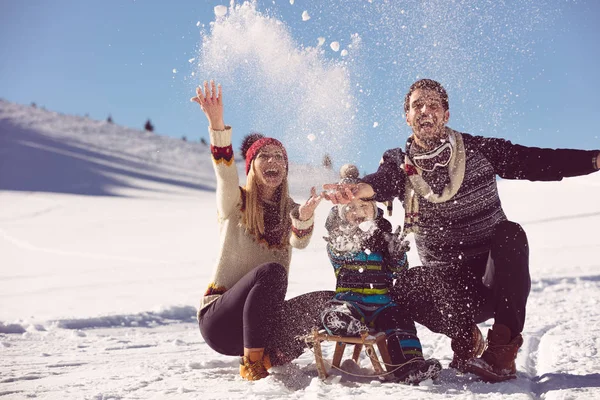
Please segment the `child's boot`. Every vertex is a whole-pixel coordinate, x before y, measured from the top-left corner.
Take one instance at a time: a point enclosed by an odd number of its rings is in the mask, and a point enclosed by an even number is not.
[[[394,373],[395,381],[406,384],[417,385],[421,382],[428,379],[432,379],[434,380],[438,378],[442,367],[439,361],[433,358],[425,360],[421,357],[415,357],[406,364],[398,369]]]
[[[368,327],[358,319],[352,316],[349,310],[344,306],[338,306],[330,308],[324,310],[321,315],[323,326],[328,333],[332,335],[347,336],[359,337],[362,331],[368,331]]]
[[[392,369],[395,382],[415,385],[426,379],[437,379],[442,368],[438,360],[434,359],[425,360],[423,357],[421,344],[416,334],[409,332],[400,330],[396,330],[388,334],[387,343],[390,356],[393,365],[388,367],[388,371]]]

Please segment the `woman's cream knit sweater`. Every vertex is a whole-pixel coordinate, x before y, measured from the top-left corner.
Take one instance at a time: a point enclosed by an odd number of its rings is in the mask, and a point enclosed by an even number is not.
[[[242,223],[242,216],[244,201],[237,171],[234,161],[231,140],[232,127],[226,127],[225,131],[216,131],[209,129],[212,159],[216,175],[217,186],[216,191],[218,217],[220,233],[220,246],[219,253],[212,279],[205,294],[201,300],[200,311],[207,306],[230,288],[252,269],[262,264],[270,262],[276,262],[284,266],[288,272],[291,259],[291,247],[303,248],[308,245],[313,229],[313,218],[306,221],[298,220],[298,205],[290,198],[292,212],[290,216],[292,224],[288,242],[280,246],[269,246],[266,241],[247,233]]]

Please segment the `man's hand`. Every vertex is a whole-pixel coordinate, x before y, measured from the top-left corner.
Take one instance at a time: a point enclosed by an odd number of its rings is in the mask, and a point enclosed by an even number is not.
[[[218,85],[218,91],[214,81],[212,79],[210,83],[211,86],[209,91],[208,82],[204,81],[204,93],[199,85],[196,89],[196,96],[189,100],[198,103],[208,119],[210,128],[217,131],[224,130],[225,126],[223,120],[223,111],[222,90],[221,85]]]
[[[372,198],[375,194],[372,187],[368,184],[364,183],[360,183],[356,184],[327,184],[323,185],[324,193],[323,191],[322,197],[330,201],[335,204],[349,204],[354,198],[367,199]]]
[[[305,204],[299,207],[299,219],[303,221],[309,220],[313,215],[316,208],[322,199],[322,195],[317,195],[315,187],[311,187],[311,193],[310,197]]]

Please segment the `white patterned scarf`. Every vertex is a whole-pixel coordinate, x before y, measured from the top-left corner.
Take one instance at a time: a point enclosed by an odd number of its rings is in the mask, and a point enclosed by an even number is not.
[[[436,194],[422,176],[422,170],[413,164],[409,156],[411,146],[413,142],[412,136],[408,138],[405,154],[403,168],[406,174],[405,195],[405,213],[404,230],[403,235],[418,231],[419,211],[419,196],[432,203],[443,203],[453,198],[461,186],[464,178],[466,155],[463,140],[461,134],[445,126],[452,149],[452,155],[448,166],[449,182],[444,188],[441,194]]]

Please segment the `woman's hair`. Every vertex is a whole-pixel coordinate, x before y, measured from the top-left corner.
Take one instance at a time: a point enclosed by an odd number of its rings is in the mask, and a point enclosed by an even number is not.
[[[264,222],[265,218],[263,204],[259,196],[258,184],[255,172],[254,163],[252,162],[249,171],[244,189],[245,193],[245,208],[242,214],[242,222],[249,234],[260,236],[265,235],[265,226]],[[278,205],[278,214],[277,218],[284,226],[284,232],[289,232],[291,227],[289,192],[287,176],[287,170],[286,174],[276,193],[274,200]],[[282,235],[282,242],[287,240],[287,235]]]

